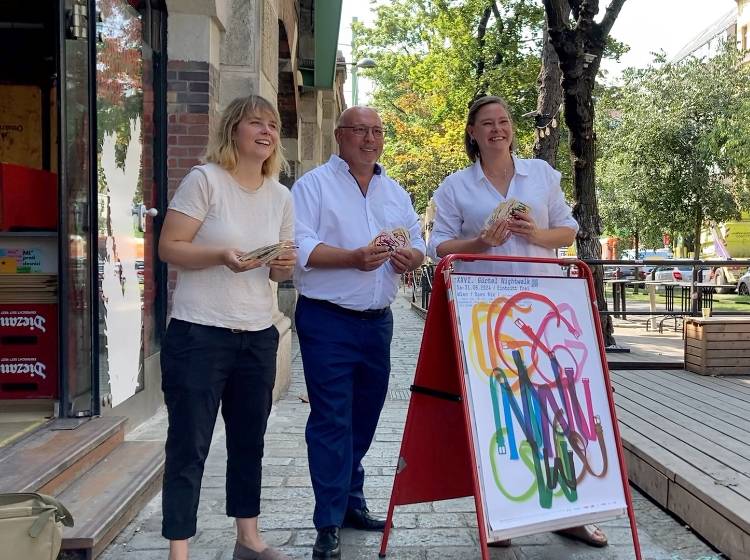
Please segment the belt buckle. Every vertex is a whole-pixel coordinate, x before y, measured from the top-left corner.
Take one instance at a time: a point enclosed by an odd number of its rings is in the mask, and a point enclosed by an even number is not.
[[[230,332],[234,334],[238,334],[246,332],[245,330],[233,328],[229,328]]]

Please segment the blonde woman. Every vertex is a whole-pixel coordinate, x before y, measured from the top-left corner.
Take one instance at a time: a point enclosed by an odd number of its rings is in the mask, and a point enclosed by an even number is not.
[[[160,238],[159,257],[179,270],[170,321],[161,351],[162,386],[169,419],[163,492],[163,536],[170,541],[169,560],[188,560],[188,539],[195,534],[202,474],[220,405],[226,428],[227,461],[226,480],[226,515],[236,518],[237,536],[234,553],[235,560],[277,560],[289,558],[264,543],[258,531],[263,440],[271,405],[279,334],[272,322],[273,301],[269,279],[278,282],[290,278],[297,254],[290,249],[264,267],[257,261],[240,261],[240,255],[259,247],[294,238],[292,200],[289,190],[274,178],[285,164],[279,137],[280,118],[274,106],[262,97],[250,96],[233,100],[223,113],[219,127],[210,140],[205,164],[193,168],[185,177],[170,203]]]

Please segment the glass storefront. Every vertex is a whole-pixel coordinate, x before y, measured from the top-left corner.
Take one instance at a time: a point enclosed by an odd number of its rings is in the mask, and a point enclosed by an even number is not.
[[[85,36],[85,28],[73,30],[63,27],[62,49],[63,53],[62,68],[64,75],[61,94],[61,115],[62,123],[60,181],[62,208],[61,234],[60,301],[65,328],[61,330],[62,334],[61,371],[64,372],[62,398],[63,416],[86,416],[94,414],[92,368],[92,286],[90,273],[92,258],[90,239],[91,177],[90,152],[91,127],[90,86],[90,60],[89,43]],[[87,8],[86,0],[64,0],[64,13],[73,13]]]
[[[99,308],[99,378],[101,394],[106,405],[117,406],[144,387],[143,359],[158,351],[154,325],[154,302],[153,221],[149,213],[156,206],[153,171],[153,87],[151,80],[152,55],[144,37],[144,13],[125,0],[97,0],[96,4],[100,17],[96,62],[98,233],[97,253]]]

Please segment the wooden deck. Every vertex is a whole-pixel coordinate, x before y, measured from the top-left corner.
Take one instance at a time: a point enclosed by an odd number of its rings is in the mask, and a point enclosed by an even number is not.
[[[750,376],[725,378],[704,376],[681,370],[616,370],[611,372],[623,445],[631,481],[662,506],[683,520],[715,547],[731,559],[744,560],[750,558]]]
[[[674,331],[671,321],[667,322],[662,332],[645,329],[646,320],[642,319],[637,321],[615,321],[614,337],[618,348],[624,348],[628,352],[607,352],[607,359],[611,369],[627,369],[636,367],[650,369],[655,367],[672,368],[682,368],[684,363],[684,341],[682,337],[682,330]]]

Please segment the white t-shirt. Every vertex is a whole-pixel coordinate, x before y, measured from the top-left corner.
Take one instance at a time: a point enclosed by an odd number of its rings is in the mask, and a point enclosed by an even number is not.
[[[236,249],[247,251],[284,240],[294,240],[294,222],[292,198],[288,188],[270,178],[266,178],[260,188],[251,193],[240,186],[228,172],[218,165],[210,163],[195,167],[185,176],[168,207],[203,222],[193,241],[197,245]],[[254,331],[265,329],[272,325],[273,300],[269,277],[269,268],[265,266],[241,273],[236,273],[221,265],[197,270],[179,269],[171,317],[182,320],[205,325]]]

